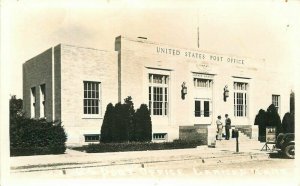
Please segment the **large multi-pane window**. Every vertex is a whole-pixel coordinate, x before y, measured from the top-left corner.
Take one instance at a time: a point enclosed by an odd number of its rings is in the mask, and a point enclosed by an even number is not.
[[[234,82],[234,116],[239,117],[246,117],[247,115],[247,99],[248,83],[240,82]]]
[[[36,114],[36,88],[34,87],[32,87],[30,91],[31,93],[31,118],[35,118]]]
[[[272,104],[276,107],[278,114],[280,111],[280,95],[272,95]]]
[[[149,74],[149,107],[151,115],[162,115],[160,116],[168,115],[168,90],[169,78],[167,75],[153,74]]]
[[[84,114],[100,114],[100,92],[100,82],[86,81],[84,81],[84,94],[83,105],[84,109],[83,110]]]

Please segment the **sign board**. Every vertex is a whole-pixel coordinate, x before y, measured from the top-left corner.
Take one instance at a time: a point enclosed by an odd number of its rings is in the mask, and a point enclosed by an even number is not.
[[[266,142],[275,142],[276,138],[276,127],[266,127]]]

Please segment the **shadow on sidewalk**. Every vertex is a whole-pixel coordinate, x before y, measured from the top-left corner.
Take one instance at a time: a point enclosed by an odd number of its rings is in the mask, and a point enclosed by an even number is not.
[[[286,157],[283,153],[277,152],[270,152],[269,154],[269,158],[274,159],[290,159]]]

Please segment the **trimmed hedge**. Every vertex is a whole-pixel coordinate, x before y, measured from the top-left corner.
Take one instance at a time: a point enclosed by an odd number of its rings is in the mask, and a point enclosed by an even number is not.
[[[140,108],[138,108],[135,112],[134,105],[130,96],[125,99],[123,104],[119,102],[114,107],[112,103],[107,104],[103,122],[101,126],[101,135],[100,142],[105,143],[114,143],[135,142],[150,142],[152,139],[152,123],[150,113],[148,108],[146,104],[141,104]]]
[[[179,140],[175,140],[172,142],[164,142],[160,143],[146,142],[141,142],[121,143],[107,143],[91,144],[80,147],[74,147],[73,149],[75,150],[84,151],[88,153],[93,153],[114,152],[135,151],[157,150],[178,149],[191,148],[195,148],[200,145],[204,145],[202,141],[189,141]]]
[[[280,117],[274,104],[272,104],[268,107],[267,111],[260,109],[258,114],[256,116],[255,120],[254,125],[258,125],[259,129],[259,133],[258,140],[262,142],[265,142],[266,140],[266,127],[267,127],[271,126],[276,127],[276,137],[281,131],[282,133],[282,126],[281,122]]]
[[[23,117],[17,117],[15,118],[11,118],[10,125],[10,150],[11,156],[35,155],[50,154],[61,154],[65,152],[66,148],[65,144],[67,137],[65,132],[63,128],[60,124],[56,125],[52,122],[48,122],[44,119],[40,120],[31,119]]]

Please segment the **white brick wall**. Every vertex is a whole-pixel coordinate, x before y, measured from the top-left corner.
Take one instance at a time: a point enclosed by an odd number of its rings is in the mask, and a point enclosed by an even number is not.
[[[85,140],[83,134],[99,134],[103,118],[107,104],[111,102],[114,104],[117,102],[117,95],[118,91],[117,84],[117,53],[85,48],[66,45],[62,45],[61,52],[61,94],[62,118],[63,124],[68,134],[68,144],[81,143]],[[99,117],[94,119],[85,117],[83,113],[83,102],[84,92],[83,81],[96,81],[101,82],[101,105],[102,115]]]
[[[193,125],[194,99],[194,87],[193,83],[192,72],[214,74],[213,103],[213,116],[212,123],[214,126],[217,115],[221,115],[224,119],[227,112],[235,125],[253,125],[255,117],[260,108],[266,109],[271,103],[271,98],[272,94],[279,94],[281,97],[281,118],[289,109],[289,94],[291,86],[286,84],[279,74],[270,73],[264,68],[265,64],[265,60],[259,59],[255,60],[250,58],[244,58],[244,64],[236,64],[228,63],[227,60],[222,61],[214,61],[209,56],[214,55],[223,56],[223,59],[231,58],[240,58],[242,57],[229,56],[209,53],[205,52],[206,58],[200,59],[188,58],[182,55],[158,54],[156,50],[157,46],[165,48],[177,49],[181,51],[191,51],[193,50],[177,48],[172,46],[150,42],[146,40],[132,39],[119,37],[116,42],[121,45],[116,48],[121,52],[121,100],[128,96],[132,96],[136,109],[142,103],[148,103],[148,84],[147,67],[170,70],[171,78],[169,87],[170,91],[170,111],[168,119],[162,120],[152,116],[153,128],[153,132],[165,132],[169,129],[184,125]],[[248,107],[248,117],[242,119],[234,117],[233,106],[233,87],[234,77],[245,77],[250,86],[248,93],[249,98]],[[187,83],[188,93],[185,100],[181,100],[181,85],[184,80]],[[228,85],[230,95],[226,102],[223,101],[223,94],[225,85]],[[202,68],[201,65],[206,65],[206,68]],[[172,137],[176,138],[177,134]]]
[[[123,102],[127,96],[132,96],[136,110],[143,103],[148,104],[148,71],[163,70],[170,74],[169,93],[169,117],[152,117],[153,132],[168,132],[168,140],[179,138],[179,126],[185,126],[194,125],[194,98],[196,94],[193,83],[192,72],[212,74],[214,83],[212,92],[213,104],[213,114],[211,123],[215,125],[216,116],[228,113],[234,125],[252,125],[256,115],[261,108],[266,110],[272,101],[272,94],[278,94],[281,98],[281,118],[289,109],[289,97],[291,86],[285,82],[285,78],[264,68],[266,61],[246,58],[243,65],[233,64],[226,61],[221,62],[212,60],[209,56],[217,54],[195,51],[200,53],[204,53],[207,57],[203,59],[188,58],[182,55],[157,54],[156,46],[168,48],[177,49],[183,52],[192,50],[165,45],[142,40],[138,40],[119,37],[116,41],[116,51],[105,51],[67,45],[58,45],[55,49],[54,57],[55,77],[55,119],[61,119],[68,135],[68,145],[84,143],[84,134],[99,134],[106,106],[110,102],[114,104],[119,101]],[[47,108],[46,115],[49,120],[52,116],[52,50],[50,49],[31,59],[23,65],[23,80],[24,110],[30,114],[30,87],[37,86],[37,103],[39,103],[39,85],[46,82]],[[83,114],[83,83],[85,81],[101,81],[102,116],[97,118],[85,118]],[[242,120],[234,117],[233,110],[233,76],[249,78],[249,112],[248,117]],[[181,85],[185,81],[188,92],[185,99],[181,100]],[[223,101],[223,87],[228,84],[230,95],[226,102]],[[225,58],[230,57],[240,58],[233,56],[218,55]],[[120,73],[120,81],[118,85],[118,69]]]

